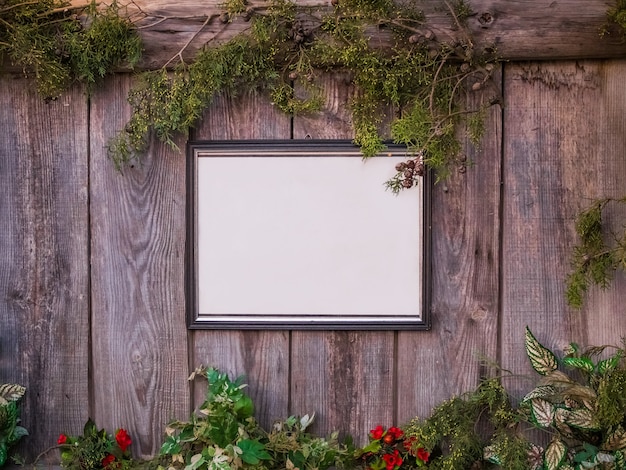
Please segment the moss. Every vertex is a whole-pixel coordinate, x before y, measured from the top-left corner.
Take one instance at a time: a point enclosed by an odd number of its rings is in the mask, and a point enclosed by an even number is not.
[[[74,82],[83,82],[90,88],[112,70],[124,64],[131,66],[140,58],[141,42],[131,23],[123,17],[116,1],[104,8],[97,8],[95,1],[86,7],[74,8],[69,2],[54,0],[44,0],[24,2],[17,0],[7,0],[0,9],[0,55],[6,55],[14,66],[22,67],[26,73],[36,78],[38,91],[47,98],[55,98]]]
[[[474,110],[465,108],[466,95],[475,81],[485,82],[490,77],[483,66],[474,66],[475,57],[469,40],[456,45],[438,44],[428,33],[418,38],[417,29],[425,24],[421,12],[410,1],[398,6],[389,0],[335,0],[332,8],[299,6],[287,0],[273,0],[262,8],[231,0],[224,5],[230,19],[237,14],[251,23],[247,31],[221,46],[207,47],[188,65],[179,57],[174,74],[164,70],[153,72],[155,79],[143,79],[129,95],[134,114],[125,129],[109,146],[112,157],[118,166],[142,152],[147,137],[151,132],[172,145],[174,133],[186,133],[218,93],[243,87],[262,87],[268,90],[274,104],[288,114],[314,113],[324,105],[318,77],[321,72],[340,72],[350,80],[355,96],[350,105],[354,127],[354,140],[367,158],[385,149],[380,131],[381,123],[397,121],[392,136],[397,141],[408,145],[410,153],[424,155],[424,162],[444,174],[457,162],[461,145],[458,139],[458,126],[466,116],[474,115],[468,128],[477,141],[480,134],[481,106]],[[391,34],[391,48],[381,49],[370,44],[371,28],[387,28]],[[463,11],[450,9],[450,15]]]

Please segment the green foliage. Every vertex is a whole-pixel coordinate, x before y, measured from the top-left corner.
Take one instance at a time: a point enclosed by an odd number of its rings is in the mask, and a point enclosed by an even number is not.
[[[599,356],[607,351],[607,347],[593,347],[583,351],[575,344],[571,344],[568,353],[559,362],[566,370],[562,371],[552,365],[552,360],[541,360],[538,372],[544,376],[536,387],[523,398],[519,411],[534,426],[552,433],[553,438],[542,454],[543,467],[551,469],[564,468],[592,468],[615,469],[624,468],[617,464],[623,457],[623,452],[626,447],[626,400],[624,396],[626,370],[623,360],[624,350],[616,347],[615,352],[607,358],[601,360]],[[545,358],[556,357],[551,351],[540,344],[527,329],[526,346],[527,354],[536,370],[537,350],[545,351],[538,356]]]
[[[509,425],[517,419],[510,404],[508,396],[502,386],[495,380],[486,380],[474,391],[446,401],[434,408],[430,416],[426,420],[415,419],[409,423],[405,429],[407,438],[415,437],[430,453],[432,458],[428,466],[435,469],[466,470],[482,460],[487,442],[478,429],[480,424],[492,430],[486,433],[499,435],[498,446],[504,456],[514,453],[508,448],[504,451],[504,433]]]
[[[16,444],[20,439],[28,434],[25,428],[19,425],[20,421],[18,403],[25,393],[25,387],[14,384],[0,384],[0,468],[6,463],[10,448]]]
[[[141,154],[151,133],[173,146],[174,134],[184,134],[196,123],[215,95],[226,91],[233,92],[244,87],[266,87],[276,107],[289,114],[316,112],[323,106],[320,77],[322,72],[341,72],[354,87],[354,98],[351,104],[354,139],[366,158],[377,154],[385,148],[379,129],[386,122],[393,122],[393,139],[409,146],[409,152],[420,156],[424,163],[440,171],[442,176],[460,159],[459,125],[466,118],[472,118],[467,127],[473,141],[480,139],[483,108],[494,102],[493,95],[474,109],[466,108],[468,92],[486,87],[493,69],[485,66],[485,58],[477,58],[462,19],[469,14],[468,5],[462,2],[451,5],[449,12],[463,39],[438,43],[432,32],[426,29],[422,14],[411,1],[399,6],[389,0],[334,0],[332,9],[297,5],[289,0],[270,0],[262,5],[248,5],[240,0],[229,0],[224,6],[223,20],[226,24],[238,16],[250,23],[246,31],[224,44],[216,46],[207,45],[190,64],[184,63],[180,52],[161,70],[152,72],[142,78],[128,96],[134,112],[125,129],[109,145],[110,155],[118,168]],[[386,28],[392,33],[391,48],[382,49],[371,44],[371,28]],[[399,174],[395,177],[400,183],[389,186],[395,191],[410,186],[401,184],[405,177]],[[410,183],[418,183],[417,174]]]
[[[156,461],[171,469],[200,470],[221,470],[245,468],[265,469],[274,468],[297,468],[301,470],[322,470],[332,467],[344,467],[352,455],[348,448],[338,443],[336,433],[325,439],[307,434],[306,429],[312,420],[308,415],[301,418],[292,416],[275,424],[268,433],[259,427],[253,416],[253,402],[244,391],[245,386],[240,379],[231,381],[227,375],[212,368],[198,368],[191,377],[205,377],[208,381],[207,397],[197,412],[186,422],[175,421],[168,426],[167,437]]]
[[[94,0],[86,7],[72,7],[70,1],[54,0],[38,0],[25,2],[20,0],[5,0],[0,7],[0,57],[6,56],[14,66],[21,67],[27,75],[31,73],[36,77],[38,90],[45,98],[55,98],[76,80],[91,87],[113,69],[123,64],[133,65],[139,58],[141,51],[141,42],[130,22],[120,14],[120,8],[115,1],[103,8],[97,8]]]
[[[405,429],[406,437],[413,437],[430,452],[431,456],[428,466],[436,469],[465,470],[471,468],[484,468],[486,461],[493,466],[509,470],[544,469],[579,470],[594,468],[608,470],[620,470],[625,468],[626,434],[626,367],[623,348],[593,347],[581,351],[577,344],[571,344],[567,354],[561,359],[537,340],[528,328],[525,340],[526,352],[532,366],[540,377],[538,383],[522,400],[517,409],[511,406],[507,393],[496,379],[484,380],[476,390],[451,399],[436,407],[428,418],[423,420],[415,419]],[[522,425],[530,425],[550,436],[550,442],[543,448],[531,442]]]
[[[567,278],[566,296],[568,304],[576,308],[581,308],[584,302],[584,297],[589,286],[593,284],[605,289],[609,286],[616,270],[626,268],[626,234],[610,234],[604,227],[603,215],[611,203],[626,204],[626,198],[618,199],[605,198],[596,201],[588,208],[579,214],[576,223],[576,231],[580,239],[579,244],[574,247],[572,258],[572,270]]]

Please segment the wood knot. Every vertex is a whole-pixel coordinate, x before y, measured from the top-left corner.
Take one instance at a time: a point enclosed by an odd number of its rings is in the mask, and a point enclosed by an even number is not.
[[[485,320],[487,318],[488,314],[487,310],[486,310],[482,308],[477,308],[479,309],[474,310],[470,315],[471,320],[475,322],[481,322]]]
[[[478,16],[478,21],[482,29],[483,28],[489,28],[493,23],[495,19],[492,13],[488,11],[485,11]]]

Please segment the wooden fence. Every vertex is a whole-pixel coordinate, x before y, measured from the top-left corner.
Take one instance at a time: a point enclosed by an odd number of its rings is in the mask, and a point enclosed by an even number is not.
[[[524,326],[529,325],[541,342],[560,351],[570,340],[585,344],[617,343],[626,332],[623,296],[626,282],[620,275],[609,290],[592,289],[581,312],[566,307],[563,284],[576,238],[573,217],[596,197],[626,195],[626,92],[623,85],[626,60],[585,60],[550,62],[504,62],[498,74],[504,105],[491,107],[481,148],[466,147],[473,166],[432,188],[432,331],[188,331],[185,319],[185,155],[153,141],[142,163],[118,173],[106,155],[106,143],[125,123],[131,113],[126,98],[133,77],[119,73],[90,96],[77,86],[55,101],[43,102],[29,79],[6,75],[0,78],[0,332],[0,382],[19,382],[28,388],[22,404],[23,425],[31,431],[21,450],[30,459],[54,443],[60,432],[78,433],[89,416],[110,430],[125,426],[133,437],[137,456],[150,456],[160,448],[165,424],[173,418],[186,418],[205,390],[187,383],[188,374],[199,364],[213,365],[234,376],[245,375],[262,425],[291,414],[317,413],[314,431],[321,434],[336,429],[362,440],[375,424],[400,424],[415,416],[424,416],[440,401],[471,388],[490,371],[480,363],[480,355],[498,361],[504,368],[520,374],[530,373],[523,352]],[[327,77],[325,110],[316,116],[291,118],[274,109],[264,96],[251,93],[217,99],[190,137],[194,139],[228,139],[351,138],[352,132],[346,107],[352,91],[340,77]],[[506,386],[518,397],[529,385],[522,379],[507,379]]]

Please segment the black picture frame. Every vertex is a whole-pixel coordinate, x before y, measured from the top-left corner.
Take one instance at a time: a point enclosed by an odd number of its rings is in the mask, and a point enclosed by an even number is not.
[[[419,271],[419,285],[415,285],[415,294],[419,301],[415,313],[412,309],[399,313],[392,308],[387,312],[380,307],[381,311],[356,312],[328,311],[321,309],[291,313],[254,312],[255,308],[241,307],[233,312],[217,308],[213,312],[211,307],[200,308],[200,299],[218,297],[217,293],[223,290],[216,287],[212,296],[205,293],[211,290],[205,280],[211,277],[199,272],[214,271],[213,278],[221,277],[220,266],[230,266],[230,258],[220,263],[199,262],[201,254],[214,251],[220,253],[225,250],[210,249],[206,247],[214,245],[205,241],[206,235],[199,235],[199,226],[205,226],[204,206],[221,207],[224,203],[204,202],[218,199],[199,195],[209,192],[201,188],[222,187],[222,181],[227,180],[226,185],[238,185],[237,174],[231,174],[229,166],[219,170],[210,167],[217,165],[229,165],[241,162],[247,169],[250,162],[264,165],[270,156],[277,165],[290,164],[305,165],[304,159],[334,157],[331,164],[336,165],[343,159],[348,166],[359,160],[359,165],[366,165],[358,148],[347,140],[307,140],[219,141],[190,141],[187,145],[187,216],[186,263],[186,306],[189,329],[218,329],[361,330],[427,330],[431,327],[430,308],[431,276],[430,272],[431,216],[430,203],[431,177],[428,171],[416,187],[401,192],[420,192],[421,196],[419,203],[421,213],[416,213],[422,235],[417,240],[415,265],[410,272]],[[384,161],[392,175],[396,173],[394,161],[399,158],[408,158],[405,147],[390,144],[380,158],[391,157]],[[226,231],[223,223],[219,228],[217,223],[208,230],[204,230],[202,234]],[[328,160],[307,160],[306,165],[332,161]],[[247,288],[243,284],[240,291],[242,296],[246,295]],[[388,194],[381,179],[380,192]],[[354,176],[345,175],[348,185]],[[267,295],[270,300],[283,294]],[[246,188],[238,188],[239,193],[246,194]],[[251,196],[255,201],[262,190]],[[238,296],[224,294],[227,300]],[[254,299],[245,300],[255,306]],[[409,304],[413,305],[414,297],[410,297]],[[238,279],[228,285],[239,284]],[[207,270],[201,266],[211,266]]]

